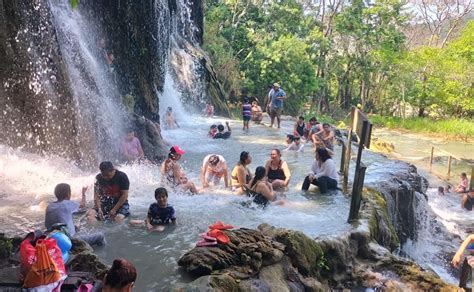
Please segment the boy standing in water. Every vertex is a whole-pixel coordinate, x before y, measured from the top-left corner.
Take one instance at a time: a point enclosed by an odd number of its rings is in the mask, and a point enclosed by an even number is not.
[[[250,103],[249,102],[248,98],[244,98],[243,101],[242,107],[243,125],[243,131],[247,130],[248,132],[249,128],[249,122],[252,116],[252,107]]]
[[[132,225],[141,225],[145,223],[147,230],[160,232],[164,230],[166,225],[172,223],[176,223],[175,211],[173,207],[168,204],[168,193],[166,189],[162,187],[155,189],[155,195],[156,203],[152,203],[149,207],[147,217],[144,222],[141,220],[131,220],[130,223]]]

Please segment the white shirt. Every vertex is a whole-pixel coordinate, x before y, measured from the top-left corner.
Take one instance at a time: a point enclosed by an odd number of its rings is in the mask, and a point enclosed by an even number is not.
[[[316,178],[319,178],[323,176],[326,176],[337,181],[338,180],[338,176],[335,163],[332,159],[328,159],[319,166],[319,162],[315,159],[313,163],[311,168],[312,174],[314,174]]]
[[[304,148],[304,144],[300,142],[300,144],[298,145],[294,142],[292,142],[287,148],[282,151],[291,151],[302,152]]]

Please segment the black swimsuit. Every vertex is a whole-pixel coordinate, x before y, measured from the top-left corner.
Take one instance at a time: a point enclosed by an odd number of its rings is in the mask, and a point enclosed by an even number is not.
[[[304,134],[305,130],[305,125],[304,123],[300,126],[301,125],[297,125],[296,130],[296,132],[300,135],[298,136],[303,137],[305,133]]]
[[[281,159],[277,169],[273,170],[271,166],[271,162],[270,161],[270,165],[267,177],[269,181],[273,181],[278,179],[281,180],[285,180],[286,178],[286,177],[282,168],[281,168],[283,161],[282,163]]]
[[[466,201],[464,205],[464,208],[469,211],[472,211],[472,207],[474,206],[474,198],[473,198],[469,196],[468,196]]]
[[[253,198],[253,202],[263,208],[265,208],[269,203],[268,199],[264,197],[261,193],[259,193],[254,190],[245,187],[245,190],[248,197]],[[255,186],[253,187],[256,187],[256,183]]]

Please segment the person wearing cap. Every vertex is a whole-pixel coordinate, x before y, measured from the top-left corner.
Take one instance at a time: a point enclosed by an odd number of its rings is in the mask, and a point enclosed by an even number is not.
[[[214,185],[217,185],[220,181],[223,176],[224,178],[224,182],[226,189],[228,186],[228,167],[226,161],[223,156],[215,154],[209,154],[204,158],[203,163],[201,170],[201,181],[203,188],[208,187],[210,182],[213,182]]]
[[[94,186],[94,198],[95,208],[89,211],[89,221],[92,222],[96,221],[97,219],[102,220],[106,219],[119,222],[130,215],[129,209],[128,196],[129,186],[130,184],[127,175],[123,172],[115,169],[113,165],[110,161],[104,161],[99,164],[100,173],[96,176],[96,180]]]
[[[280,119],[283,107],[283,100],[286,99],[286,93],[281,89],[279,84],[274,82],[273,86],[268,95],[269,99],[268,106],[267,106],[270,110],[270,118],[271,120],[270,127],[272,127],[274,123],[275,117],[277,118],[277,127],[280,128]]]
[[[193,183],[187,181],[185,184],[181,179],[184,173],[182,172],[181,167],[178,162],[183,154],[186,152],[178,146],[175,145],[170,148],[167,159],[163,163],[161,167],[162,183],[167,184],[174,188],[178,187],[184,191],[189,191],[192,193],[198,193]]]

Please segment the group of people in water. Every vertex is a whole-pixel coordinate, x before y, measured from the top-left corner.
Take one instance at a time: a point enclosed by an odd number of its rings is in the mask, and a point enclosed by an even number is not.
[[[462,172],[460,176],[460,181],[458,185],[453,188],[450,184],[445,187],[442,186],[438,187],[438,194],[443,195],[451,193],[454,189],[454,193],[461,194],[461,208],[470,211],[472,211],[474,207],[474,189],[469,189],[469,181],[466,173]]]

